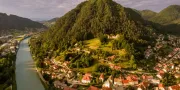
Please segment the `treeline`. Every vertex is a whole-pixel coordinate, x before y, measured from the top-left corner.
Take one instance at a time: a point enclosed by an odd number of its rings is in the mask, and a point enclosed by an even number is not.
[[[5,35],[10,33],[14,31],[14,32],[19,30],[20,31],[28,31],[28,29],[33,29],[42,28],[46,28],[43,24],[36,22],[26,18],[21,17],[14,15],[8,15],[4,13],[0,13],[0,35],[6,34]]]
[[[1,56],[0,59],[0,86],[1,84],[0,90],[4,90],[5,89],[11,85],[13,85],[14,88],[15,80],[15,63],[16,55],[11,53],[10,53],[5,56]]]

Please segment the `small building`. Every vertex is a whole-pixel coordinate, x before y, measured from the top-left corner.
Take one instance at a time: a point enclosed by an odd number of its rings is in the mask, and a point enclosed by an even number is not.
[[[92,86],[91,86],[86,90],[101,90],[99,88]]]
[[[165,88],[163,84],[159,84],[158,87],[159,90],[165,90]]]
[[[103,82],[104,82],[104,74],[102,73],[99,78],[100,81]]]
[[[122,80],[119,78],[114,78],[114,85],[117,86],[121,86],[122,84]]]
[[[168,90],[180,90],[180,85],[176,85],[172,86],[170,86],[169,85]]]
[[[89,73],[86,73],[83,77],[81,81],[83,83],[90,83],[91,81],[91,77],[93,76]]]

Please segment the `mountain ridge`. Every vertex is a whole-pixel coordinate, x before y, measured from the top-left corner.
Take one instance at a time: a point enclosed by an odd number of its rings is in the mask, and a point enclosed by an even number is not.
[[[37,22],[31,20],[27,18],[22,17],[15,15],[11,15],[13,14],[8,15],[5,13],[0,13],[0,29],[1,33],[11,33],[13,30],[12,29],[20,31],[26,31],[26,29],[33,29],[42,28],[46,28],[45,26]]]
[[[176,24],[174,22],[176,21],[174,20],[180,19],[180,5],[171,5],[161,11],[154,17],[149,20],[152,21],[156,23],[165,24]]]

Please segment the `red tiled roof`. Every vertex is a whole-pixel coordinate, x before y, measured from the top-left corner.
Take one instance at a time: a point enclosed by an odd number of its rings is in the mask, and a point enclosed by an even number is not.
[[[82,79],[88,81],[90,81],[90,77],[85,75],[84,75]]]
[[[112,88],[104,87],[103,86],[102,90],[112,90]]]
[[[144,87],[148,87],[149,83],[147,82],[142,82],[142,84]]]
[[[76,90],[76,89],[68,87],[65,87],[64,90]]]
[[[91,86],[86,90],[99,90],[97,87]]]
[[[127,80],[122,80],[122,83],[125,84],[129,83],[129,81]]]
[[[169,87],[173,89],[171,90],[180,90],[180,86],[178,85],[173,85],[175,86],[171,86]]]
[[[165,86],[163,84],[159,84],[158,87],[160,88]]]
[[[99,78],[102,79],[104,79],[104,74],[102,73]]]

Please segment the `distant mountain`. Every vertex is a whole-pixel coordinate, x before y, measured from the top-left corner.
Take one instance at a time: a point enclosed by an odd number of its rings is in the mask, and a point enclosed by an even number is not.
[[[180,22],[180,5],[172,5],[166,8],[160,12],[155,16],[154,17],[149,19],[151,21],[155,22],[156,23],[163,24],[167,25],[165,24],[179,24]]]
[[[142,17],[146,20],[148,20],[155,16],[156,16],[157,13],[153,11],[149,10],[141,10],[143,11],[139,11]]]
[[[24,31],[28,29],[34,29],[41,28],[45,28],[45,26],[40,23],[36,22],[26,18],[21,17],[14,15],[8,15],[4,13],[0,13],[0,32],[1,32],[0,34],[4,33],[8,33],[12,31],[12,29],[17,30]]]
[[[53,19],[45,21],[41,21],[39,22],[48,27],[49,27],[55,24],[55,22],[59,19],[57,18],[53,18]]]

